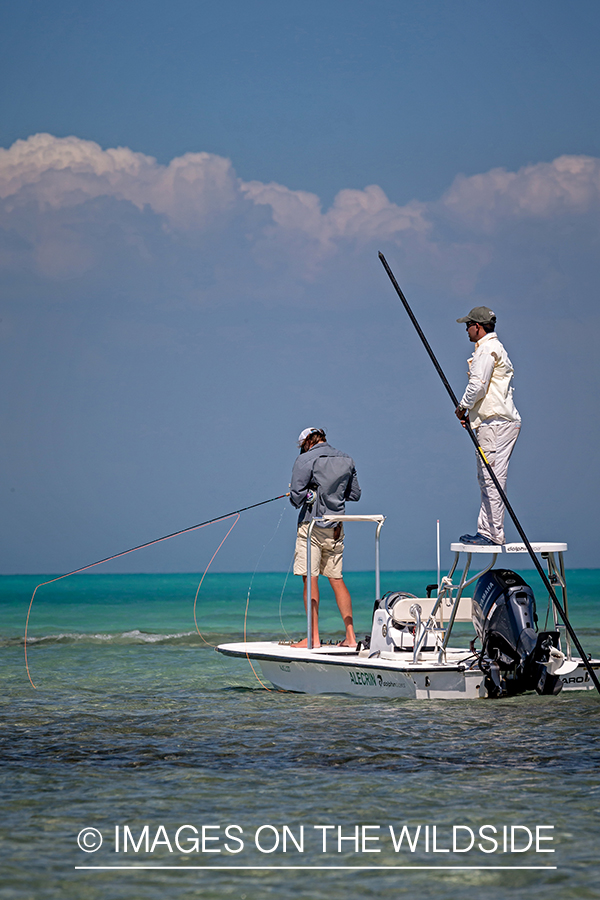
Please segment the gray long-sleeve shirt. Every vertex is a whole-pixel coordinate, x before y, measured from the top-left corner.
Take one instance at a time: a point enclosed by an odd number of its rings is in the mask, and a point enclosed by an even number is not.
[[[321,442],[306,452],[299,455],[293,466],[290,488],[290,503],[300,510],[298,524],[326,515],[343,515],[345,511],[345,501],[359,501],[361,494],[353,459],[346,454],[333,448],[326,442]],[[317,498],[310,508],[305,502],[308,489],[316,490]],[[335,523],[331,523],[330,527],[334,527]]]

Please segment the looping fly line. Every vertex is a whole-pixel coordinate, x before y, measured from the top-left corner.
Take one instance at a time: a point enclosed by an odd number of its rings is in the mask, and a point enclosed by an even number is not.
[[[229,513],[163,536],[97,561],[39,584],[35,588],[31,597],[27,613],[24,636],[24,649],[25,665],[28,678],[33,688],[37,689],[32,679],[28,663],[27,645],[29,622],[34,599],[39,588],[88,570],[103,563],[114,560],[139,550],[167,540],[180,535],[194,531],[220,521],[236,516],[236,520],[215,552],[202,578],[199,587],[218,551],[237,522],[241,513],[290,496],[286,493],[245,507]],[[195,616],[195,599],[194,604],[194,620]]]

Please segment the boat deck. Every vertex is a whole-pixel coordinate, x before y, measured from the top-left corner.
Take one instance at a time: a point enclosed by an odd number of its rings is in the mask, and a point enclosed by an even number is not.
[[[292,662],[326,663],[332,665],[347,665],[355,664],[362,667],[387,669],[400,667],[420,670],[446,668],[453,665],[463,670],[467,664],[475,661],[476,657],[468,648],[448,648],[445,662],[438,663],[438,651],[421,651],[425,658],[416,663],[412,662],[413,650],[377,654],[369,656],[368,650],[358,652],[354,649],[333,645],[323,645],[318,648],[297,648],[286,642],[266,642],[231,643],[218,646],[217,651],[226,655],[261,660],[268,660]]]

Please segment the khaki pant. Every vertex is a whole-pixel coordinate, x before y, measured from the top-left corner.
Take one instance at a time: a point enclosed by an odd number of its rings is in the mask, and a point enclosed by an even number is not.
[[[505,490],[509,460],[520,431],[520,423],[506,420],[496,421],[488,423],[484,421],[476,430],[477,439],[503,490]],[[505,507],[478,451],[477,454],[477,471],[481,494],[481,506],[476,531],[498,544],[503,544],[505,540],[503,524],[505,511]]]
[[[334,540],[334,528],[325,528],[314,525],[311,537],[311,575],[316,576],[321,574],[328,578],[342,578],[342,560],[344,545],[344,534],[342,525],[338,540]],[[293,568],[293,574],[298,575],[307,575],[307,538],[309,523],[303,523],[298,527]]]

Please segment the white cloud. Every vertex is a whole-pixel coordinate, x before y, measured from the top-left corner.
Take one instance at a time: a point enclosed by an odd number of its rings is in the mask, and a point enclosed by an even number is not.
[[[35,194],[40,203],[47,203],[53,206],[63,206],[68,204],[72,192],[82,191],[89,196],[98,196],[109,191],[118,197],[128,184],[144,182],[147,172],[156,164],[153,159],[125,148],[111,149],[104,151],[95,143],[74,137],[56,138],[48,134],[36,134],[25,140],[18,140],[8,149],[0,149],[0,197],[16,197],[23,188],[33,185],[37,190]],[[50,190],[50,183],[42,180],[49,172],[61,177],[53,182],[54,190]]]
[[[358,253],[391,248],[409,279],[429,287],[463,295],[477,291],[481,276],[497,258],[509,252],[499,235],[534,222],[544,231],[523,240],[551,245],[550,230],[565,216],[596,216],[600,205],[600,159],[567,155],[548,163],[533,164],[513,173],[501,168],[469,177],[458,176],[440,201],[425,203],[414,200],[402,206],[393,203],[378,185],[340,191],[325,211],[317,195],[278,184],[239,180],[229,159],[207,153],[188,153],[163,166],[153,158],[126,148],[102,149],[98,144],[75,137],[59,138],[40,133],[0,151],[0,267],[54,279],[80,278],[89,270],[119,273],[132,265],[144,268],[174,285],[188,277],[180,295],[201,297],[237,293],[238,268],[246,291],[281,296],[281,285],[324,283],[340,267],[360,266]],[[194,284],[200,262],[204,268],[201,280]],[[179,274],[186,266],[190,277]]]
[[[404,232],[423,234],[431,227],[426,218],[426,205],[415,201],[401,207],[389,201],[382,189],[376,185],[370,185],[362,191],[346,189],[338,193],[331,209],[325,214],[332,237],[358,238],[363,241],[378,239],[389,239],[399,236]]]
[[[332,241],[343,238],[367,241],[376,238],[388,238],[407,230],[425,231],[424,206],[415,202],[403,208],[391,203],[379,186],[373,185],[362,190],[342,190],[329,211],[322,212],[319,197],[307,192],[290,190],[282,185],[239,181],[228,159],[206,153],[188,153],[171,161],[168,166],[159,165],[154,158],[123,148],[103,150],[96,143],[73,137],[57,138],[47,134],[39,134],[16,142],[10,149],[0,149],[0,197],[7,199],[9,210],[33,200],[40,206],[55,209],[77,206],[89,199],[106,196],[131,202],[140,210],[147,205],[157,214],[165,215],[172,226],[183,230],[209,226],[215,217],[232,212],[237,202],[246,200],[257,206],[269,206],[276,230],[299,233],[330,251]]]
[[[443,206],[453,215],[467,223],[474,228],[481,227],[489,231],[509,220],[520,220],[524,218],[536,218],[545,219],[565,213],[582,213],[597,205],[600,199],[600,159],[583,156],[562,156],[551,162],[527,166],[514,173],[500,168],[469,177],[459,175],[442,199]]]
[[[0,197],[12,199],[14,205],[32,200],[55,209],[78,205],[88,199],[106,196],[128,201],[142,210],[147,204],[156,213],[166,215],[174,226],[184,228],[202,227],[209,223],[214,215],[230,209],[236,200],[237,181],[229,160],[209,153],[189,153],[175,159],[167,166],[159,165],[154,158],[123,148],[103,150],[95,143],[74,137],[56,138],[48,134],[37,134],[25,140],[19,140],[8,150],[0,149]]]
[[[269,184],[254,181],[241,184],[241,189],[256,205],[267,205],[271,207],[274,222],[284,231],[303,233],[307,238],[317,241],[322,250],[332,251],[335,240],[344,239],[357,240],[364,243],[377,239],[389,240],[406,231],[423,233],[429,228],[424,216],[425,205],[414,202],[402,208],[390,201],[379,186],[371,185],[361,191],[346,189],[338,193],[331,208],[323,214],[318,195],[301,191],[292,191],[281,185],[273,183]]]

